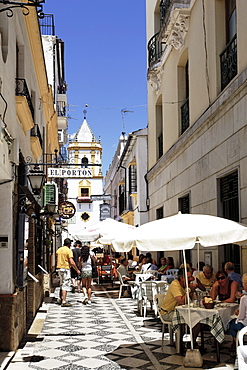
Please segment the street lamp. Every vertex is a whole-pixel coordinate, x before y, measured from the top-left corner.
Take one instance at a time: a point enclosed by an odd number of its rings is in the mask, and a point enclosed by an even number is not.
[[[41,171],[38,165],[35,165],[33,170],[29,170],[29,171],[27,175],[28,178],[33,192],[33,194],[38,195],[40,194],[44,184],[45,180],[45,175],[43,171]]]
[[[22,8],[23,14],[24,15],[28,15],[29,13],[30,12],[28,7],[32,6],[35,7],[36,7],[39,19],[40,18],[44,18],[43,8],[41,4],[45,3],[45,0],[28,0],[28,2],[23,2],[11,0],[0,0],[0,4],[3,4],[8,6],[0,9],[0,13],[6,11],[7,11],[7,15],[8,17],[12,17],[14,13],[13,14],[13,9],[18,8]]]

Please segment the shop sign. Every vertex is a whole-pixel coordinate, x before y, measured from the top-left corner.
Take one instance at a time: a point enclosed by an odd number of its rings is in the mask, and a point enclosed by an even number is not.
[[[112,197],[111,194],[106,195],[104,194],[102,195],[91,195],[90,198],[92,201],[99,201],[103,200],[103,201],[107,200],[111,200]]]
[[[51,178],[78,178],[89,177],[93,177],[93,174],[92,169],[88,168],[48,168],[48,177]]]
[[[106,203],[102,204],[100,204],[100,221],[102,221],[107,218],[110,218],[111,214],[111,208],[110,204]]]
[[[64,219],[68,219],[72,218],[75,214],[76,210],[74,204],[68,201],[66,201],[59,204],[59,208],[58,208],[60,216]]]

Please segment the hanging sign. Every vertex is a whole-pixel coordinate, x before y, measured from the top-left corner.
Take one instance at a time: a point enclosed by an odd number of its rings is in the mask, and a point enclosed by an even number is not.
[[[106,203],[102,204],[100,204],[100,221],[102,221],[107,218],[110,218],[111,216],[111,208],[110,204]]]
[[[61,217],[61,218],[65,219],[69,219],[73,217],[75,214],[76,210],[74,204],[68,201],[66,201],[61,203],[60,202],[58,210]]]
[[[92,169],[88,168],[76,168],[72,169],[70,168],[48,168],[48,177],[51,178],[78,178],[89,177],[93,177],[93,174]]]
[[[92,201],[96,201],[107,200],[111,200],[112,196],[110,194],[106,195],[105,194],[101,195],[91,195],[90,198]]]

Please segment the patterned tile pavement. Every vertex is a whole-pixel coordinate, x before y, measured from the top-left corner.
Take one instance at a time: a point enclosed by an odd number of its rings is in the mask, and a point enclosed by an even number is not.
[[[169,345],[168,334],[163,349],[161,347],[161,326],[159,319],[155,318],[153,311],[149,310],[147,318],[139,317],[137,310],[136,301],[129,298],[118,299],[118,290],[106,285],[102,286],[95,285],[91,305],[82,305],[83,295],[78,293],[68,293],[68,300],[72,303],[73,307],[62,307],[50,298],[43,305],[40,311],[45,318],[41,333],[37,336],[28,336],[7,367],[8,370],[29,370],[33,369],[40,370],[113,370],[117,369],[134,370],[183,370],[183,356],[176,354],[175,348]],[[229,335],[221,347],[221,364],[217,363],[215,350],[212,346],[212,338],[205,334],[205,344],[207,351],[203,356],[203,369],[230,370],[234,368],[234,359],[230,357],[230,339]],[[58,293],[58,288],[55,289],[55,297]]]

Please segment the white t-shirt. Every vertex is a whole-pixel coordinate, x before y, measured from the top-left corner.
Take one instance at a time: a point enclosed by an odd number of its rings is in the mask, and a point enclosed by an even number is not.
[[[94,257],[95,256],[94,252],[90,251],[89,254],[88,260],[85,262],[82,261],[82,271],[90,271],[92,269],[91,258],[90,256]]]

